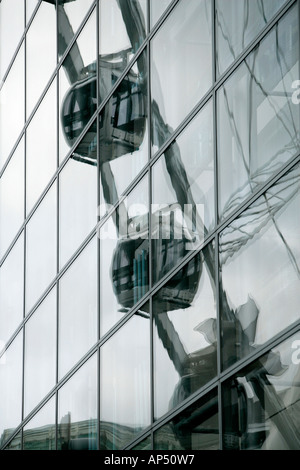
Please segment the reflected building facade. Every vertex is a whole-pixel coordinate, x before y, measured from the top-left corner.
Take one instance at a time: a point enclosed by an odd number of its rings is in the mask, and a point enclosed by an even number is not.
[[[228,450],[299,450],[300,298],[300,125],[299,0],[1,0],[0,5],[0,448],[10,450]]]

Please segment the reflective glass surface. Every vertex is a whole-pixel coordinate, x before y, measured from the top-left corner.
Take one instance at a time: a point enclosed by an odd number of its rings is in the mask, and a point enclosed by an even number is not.
[[[25,365],[24,388],[24,415],[26,416],[47,394],[55,384],[56,374],[56,290],[54,289],[42,303],[25,325]]]
[[[203,399],[199,400],[182,412],[177,415],[168,423],[154,433],[154,450],[184,450],[188,451],[201,450],[219,450],[219,434],[218,411],[218,398],[216,392],[211,392]],[[187,464],[192,462],[189,455],[184,454],[181,461]]]
[[[60,57],[62,56],[72,40],[89,8],[93,2],[93,0],[76,0],[69,3],[64,0],[58,0],[58,46],[59,48],[58,52]]]
[[[21,432],[15,436],[5,448],[4,450],[21,450],[22,440]]]
[[[151,0],[150,3],[150,19],[151,27],[155,24],[162,14],[166,9],[168,7],[172,0]]]
[[[221,281],[220,285],[221,301],[222,336],[223,340],[222,353],[224,367],[231,365],[248,354],[299,319],[300,257],[299,241],[300,219],[299,215],[300,195],[300,169],[298,165],[293,171],[289,172],[224,230],[220,236],[220,253]]]
[[[101,187],[104,199],[103,203],[111,205],[115,204],[126,188],[134,179],[147,162],[148,158],[147,105],[147,92],[146,53],[144,52],[133,66],[103,110],[100,116],[99,142]]]
[[[19,325],[23,319],[24,297],[24,237],[22,233],[3,264],[0,269],[0,345],[1,343],[0,349],[2,349],[3,343],[6,343]]]
[[[137,445],[132,448],[132,450],[150,450],[152,449],[151,436],[149,436]]]
[[[23,432],[23,450],[55,450],[55,397],[45,404],[43,407],[24,427]]]
[[[26,40],[26,113],[27,117],[30,115],[40,96],[55,69],[56,61],[56,11],[54,5],[46,1],[42,1],[31,25],[27,33]]]
[[[22,36],[24,29],[24,2],[17,0],[2,0],[0,7],[0,84],[4,75],[15,52],[17,46]]]
[[[100,330],[102,336],[119,320],[147,293],[149,286],[149,251],[148,228],[149,220],[148,193],[148,181],[146,176],[122,203],[98,232],[100,240]]]
[[[27,224],[26,231],[26,278],[25,287],[26,313],[30,310],[38,299],[54,278],[57,270],[56,255],[57,240],[56,239],[57,210],[56,197],[57,188],[55,183],[50,189]]]
[[[57,163],[57,118],[56,95],[56,80],[54,80],[37,110],[26,132],[26,211],[28,215],[31,210],[53,175],[56,169]]]
[[[146,16],[146,0],[101,0],[99,11],[99,41],[100,63],[99,77],[100,95],[101,102],[107,95],[116,81],[120,76],[145,38],[147,21]]]
[[[217,49],[216,62],[217,74],[223,73],[228,67],[261,31],[280,8],[287,0],[216,0],[216,33]]]
[[[223,446],[225,450],[299,450],[300,444],[300,435],[299,428],[300,412],[299,407],[300,389],[299,385],[300,367],[299,351],[300,347],[300,335],[297,333],[279,346],[275,348],[248,367],[233,377],[224,384],[223,393],[223,424],[224,431]]]
[[[25,94],[24,59],[24,46],[23,44],[18,53],[7,77],[0,91],[0,169],[1,169],[13,147],[24,125],[24,115],[25,107],[24,102]]]
[[[100,348],[100,450],[121,449],[139,432],[150,424],[150,340],[149,305],[146,304],[112,337]]]
[[[154,296],[153,301],[154,393],[154,418],[158,418],[177,405],[216,376],[217,372],[217,328],[215,300],[215,276],[214,249],[212,245],[208,245],[200,254],[195,257],[183,268]]]
[[[10,437],[16,427],[21,422],[22,402],[22,352],[23,344],[21,331],[6,351],[0,358],[0,446]]]
[[[60,126],[59,149],[60,161],[62,161],[91,118],[96,109],[97,103],[96,62],[96,14],[95,10],[85,25],[68,54],[63,63],[59,73],[59,104]]]
[[[299,151],[299,106],[292,102],[293,82],[299,78],[298,11],[295,6],[288,13],[247,58],[218,92],[218,104],[219,194],[220,216],[227,216],[248,196],[277,171],[294,155]]]
[[[60,234],[59,241],[60,267],[62,267],[80,245],[95,226],[97,222],[97,167],[84,160],[76,149],[59,176],[60,189],[59,194],[60,198],[59,209],[59,226]],[[79,150],[83,147],[84,143],[79,144]]]
[[[97,340],[97,296],[96,292],[97,280],[97,261],[96,240],[94,238],[74,262],[60,281],[59,298],[59,378],[63,377],[68,370],[82,357]]]
[[[197,249],[214,225],[214,163],[212,105],[210,101],[184,131],[168,148],[163,155],[153,167],[152,174],[152,215],[151,224],[153,256],[152,264],[153,282],[157,282],[182,260],[184,256]]]
[[[24,140],[22,139],[14,153],[0,180],[0,254],[0,259],[1,259],[16,235],[22,224],[24,219]]]
[[[180,1],[151,42],[151,66],[152,122],[152,136],[153,152],[161,147],[175,129],[208,90],[212,83],[212,58],[211,35],[211,0],[189,0],[187,9],[185,1]]]
[[[28,23],[33,13],[36,6],[39,2],[39,0],[25,0],[26,4],[26,22]]]
[[[97,374],[96,370],[97,362],[97,356],[95,355],[83,365],[59,391],[58,396],[58,450],[95,450],[97,447]]]

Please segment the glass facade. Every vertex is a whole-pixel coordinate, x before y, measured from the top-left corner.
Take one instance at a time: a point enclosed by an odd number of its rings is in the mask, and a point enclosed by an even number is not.
[[[300,387],[300,91],[300,0],[1,0],[0,9],[0,450],[257,450],[300,450]]]

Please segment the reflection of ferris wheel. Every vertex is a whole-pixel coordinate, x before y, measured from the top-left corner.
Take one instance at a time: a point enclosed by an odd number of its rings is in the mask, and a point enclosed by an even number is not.
[[[100,114],[100,171],[104,198],[107,204],[114,205],[117,192],[110,161],[139,149],[145,135],[147,102],[147,61],[142,52],[137,59],[137,71],[130,70]],[[116,83],[127,64],[130,49],[99,57],[99,90],[97,84],[98,76],[95,63],[85,67],[75,42],[74,48],[63,64],[71,85],[64,99],[61,114],[61,123],[66,140],[71,148],[97,110],[97,92],[104,97],[109,91],[112,83]],[[217,362],[217,326],[215,320],[209,320],[199,327],[208,340],[209,346],[192,355],[188,355],[168,315],[158,315],[154,316],[158,334],[180,378],[172,398],[172,408],[190,395],[192,382],[194,389],[198,389],[208,381],[206,377],[211,375],[210,365]],[[148,274],[149,250],[144,238],[120,239],[114,254],[111,270],[114,292],[124,311],[128,311],[144,295],[149,284]],[[159,291],[161,312],[188,308],[194,300],[205,263],[215,292],[214,255],[208,246],[204,257],[202,252],[183,268]],[[221,251],[221,256],[231,256],[256,235],[293,196],[295,189],[288,176],[281,182],[283,198],[272,196],[254,207],[255,217],[249,226],[249,219],[252,209],[245,211],[245,226],[248,230],[240,229],[240,236],[227,237]],[[234,313],[228,304],[223,291],[224,328],[229,330],[233,343],[238,340],[244,349],[250,353],[254,338],[259,311],[251,298]],[[175,142],[165,152],[166,165],[179,205],[191,204],[195,206],[178,147]],[[117,0],[131,44],[138,44],[140,37],[145,37],[145,22],[138,0]],[[169,271],[168,259],[182,260],[188,252],[184,246],[189,237],[178,239],[172,237],[166,243],[160,239],[158,262],[162,277]],[[97,165],[97,131],[95,123],[85,134],[72,156],[75,160],[87,164]],[[155,101],[152,105],[152,119],[157,131],[153,134],[154,144],[159,147],[171,136],[172,130],[163,120],[158,105]],[[61,22],[60,43],[68,44],[74,35],[63,5],[67,1],[59,3]],[[232,391],[232,402],[238,409],[247,398],[242,384],[235,384]],[[190,421],[200,423],[216,413],[216,403],[212,403],[210,409],[191,416]],[[266,370],[263,366],[260,374],[261,380],[255,383],[259,396],[268,380]],[[274,393],[272,404],[274,413],[281,408]],[[274,356],[274,366],[279,374],[281,370],[280,361]],[[254,425],[255,416],[247,416],[248,425]],[[178,422],[178,431],[183,432],[182,423]],[[239,324],[239,334],[234,331]],[[146,222],[144,230],[150,230]],[[299,439],[293,429],[293,434]]]

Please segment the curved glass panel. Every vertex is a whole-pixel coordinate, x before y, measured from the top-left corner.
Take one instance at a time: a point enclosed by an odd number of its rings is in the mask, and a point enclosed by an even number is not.
[[[58,396],[58,450],[97,450],[97,356],[95,355],[83,365],[59,391]]]
[[[158,418],[176,406],[215,377],[217,373],[217,326],[215,300],[215,258],[213,245],[209,245],[176,274],[153,298],[153,322],[154,398],[154,418]]]
[[[185,256],[199,247],[213,227],[215,218],[214,193],[214,167],[212,103],[209,102],[169,147],[152,168],[152,217],[151,221],[152,245],[152,279],[154,283],[158,281],[180,262]]]
[[[24,139],[22,139],[14,153],[9,163],[0,179],[0,259],[1,259],[16,235],[22,225],[24,218]]]
[[[121,449],[140,432],[150,424],[150,336],[149,305],[146,304],[112,337],[100,348],[100,450]]]
[[[300,446],[299,418],[300,379],[300,335],[297,333],[246,368],[225,383],[223,389],[223,427],[224,431],[223,444],[224,450],[299,450]]]
[[[3,264],[0,269],[0,342],[3,346],[9,339],[23,319],[24,301],[24,234],[22,233]]]
[[[269,190],[246,210],[221,233],[219,242],[221,278],[220,285],[221,300],[222,350],[223,366],[227,367],[250,353],[290,325],[299,320],[300,256],[299,242],[300,224],[300,169],[299,165],[282,178]]]
[[[179,2],[168,18],[151,41],[151,85],[152,107],[152,136],[153,152],[160,148],[173,132],[212,85],[212,75],[211,0],[190,0]]]
[[[47,394],[55,384],[56,374],[56,290],[52,290],[46,298],[25,325],[25,361],[24,384],[24,415],[26,416]]]
[[[59,378],[63,377],[70,368],[87,353],[90,348],[97,340],[97,296],[96,292],[97,280],[97,259],[96,240],[94,238],[73,263],[60,280],[59,293],[59,360],[58,364],[59,370]]]
[[[55,450],[55,434],[56,430],[55,423],[55,398],[51,398],[43,408],[24,426],[23,433],[23,450]]]
[[[267,24],[286,1],[287,0],[225,0],[216,0],[216,38],[217,46],[216,61],[217,75],[222,74],[228,67],[251,42]]]
[[[234,210],[263,183],[275,173],[299,151],[299,106],[293,103],[293,82],[299,78],[299,54],[298,11],[295,5],[272,30],[260,44],[248,57],[218,92],[218,144],[219,208],[220,216],[226,217]]]

